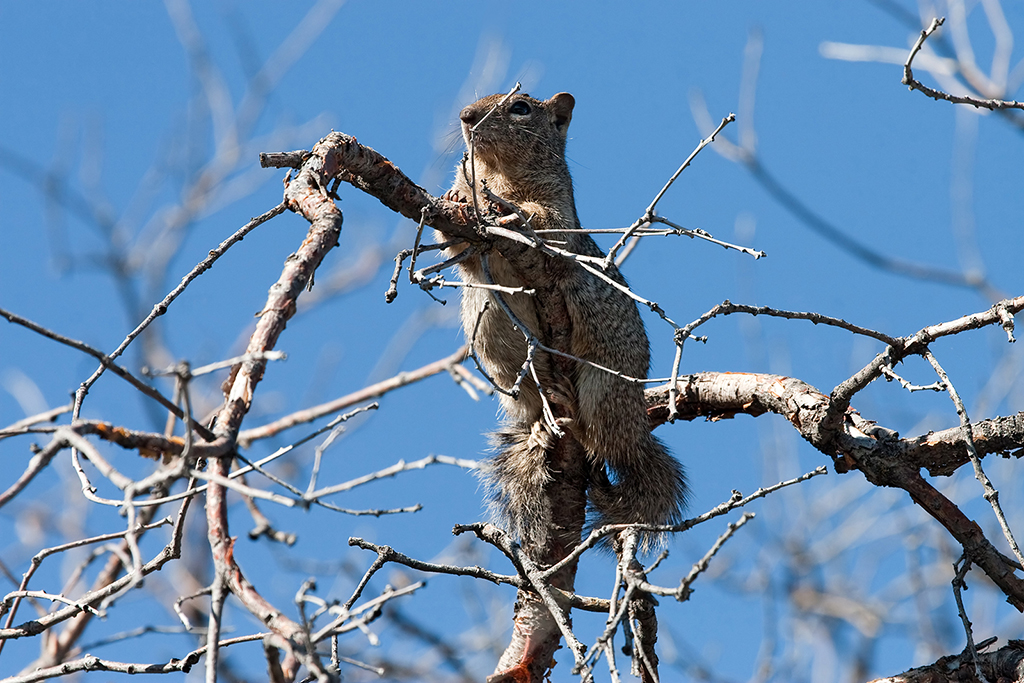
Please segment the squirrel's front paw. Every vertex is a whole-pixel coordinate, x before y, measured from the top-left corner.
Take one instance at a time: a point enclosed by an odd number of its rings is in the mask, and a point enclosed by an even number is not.
[[[504,211],[504,207],[497,202],[487,199],[478,199],[478,205],[483,215],[494,215],[501,216]],[[452,188],[445,192],[440,198],[455,203],[471,205],[473,201],[468,197],[463,195],[459,190]],[[515,218],[513,213],[512,218]]]
[[[443,196],[442,194],[442,199],[453,202],[460,203],[469,203],[467,199],[461,195],[459,191],[453,188],[447,191]]]

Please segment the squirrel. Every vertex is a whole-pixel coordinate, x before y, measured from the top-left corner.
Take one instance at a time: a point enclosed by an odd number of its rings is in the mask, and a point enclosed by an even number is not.
[[[642,386],[580,361],[560,384],[554,378],[551,355],[536,349],[531,372],[521,382],[517,397],[499,393],[505,420],[491,439],[496,451],[481,471],[497,521],[521,540],[544,521],[542,489],[551,476],[546,457],[559,435],[545,415],[539,384],[550,402],[567,406],[572,419],[563,422],[586,451],[593,470],[588,494],[594,527],[610,523],[678,524],[688,491],[683,468],[651,432]],[[462,132],[468,149],[457,168],[455,182],[444,198],[475,205],[481,213],[515,214],[521,219],[510,223],[520,231],[579,230],[571,177],[564,154],[575,98],[564,91],[543,102],[523,94],[494,94],[467,106],[460,113]],[[572,333],[560,351],[635,378],[646,378],[649,368],[649,343],[636,303],[612,285],[565,258],[544,255],[544,272],[564,302]],[[533,337],[539,337],[541,316],[530,293],[498,293],[486,285],[528,289],[531,285],[494,249],[483,256],[473,251],[455,267],[468,286],[462,290],[461,317],[465,334],[494,383],[507,392],[514,386],[528,356],[528,341],[504,309],[505,305]],[[601,258],[606,256],[589,235],[582,232],[542,233],[545,241],[575,254]],[[613,264],[604,269],[605,276],[625,287],[626,281]],[[468,247],[463,243],[447,248],[447,257],[456,256]],[[657,543],[649,533],[641,539],[646,549]]]

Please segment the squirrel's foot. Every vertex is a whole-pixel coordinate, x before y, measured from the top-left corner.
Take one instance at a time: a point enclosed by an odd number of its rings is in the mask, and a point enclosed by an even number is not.
[[[571,434],[575,440],[582,443],[583,434],[580,433],[580,425],[574,418],[568,417],[560,417],[555,420],[556,425],[565,433]]]
[[[556,438],[547,425],[541,420],[537,420],[532,425],[530,435],[527,442],[528,450],[532,452],[544,452],[553,449],[556,444]]]

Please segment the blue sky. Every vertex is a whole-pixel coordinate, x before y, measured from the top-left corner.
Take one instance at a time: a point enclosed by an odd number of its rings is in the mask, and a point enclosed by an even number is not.
[[[590,228],[631,224],[702,136],[691,107],[701,97],[715,122],[732,111],[747,118],[725,129],[730,141],[752,121],[760,161],[782,185],[847,235],[886,256],[959,271],[980,263],[993,286],[1010,297],[1024,292],[1020,243],[1020,161],[1024,135],[1008,123],[906,91],[900,65],[827,59],[823,43],[908,47],[915,32],[871,2],[610,3],[352,2],[313,18],[286,70],[265,72],[273,87],[250,127],[240,158],[225,170],[182,232],[160,233],[212,152],[221,131],[168,9],[180,6],[150,2],[0,3],[0,305],[108,352],[204,254],[250,218],[279,203],[282,172],[258,169],[257,152],[308,148],[332,129],[345,131],[384,154],[431,192],[443,193],[462,147],[455,124],[460,106],[520,81],[536,97],[569,90],[577,101],[567,149],[581,221]],[[642,244],[624,269],[636,292],[658,301],[675,321],[690,321],[723,300],[824,313],[898,336],[987,307],[992,303],[972,289],[922,282],[877,270],[809,230],[767,193],[748,171],[709,148],[684,172],[659,209],[677,223],[768,252],[760,261],[698,241],[658,237]],[[371,274],[349,291],[300,310],[278,345],[290,357],[267,372],[247,427],[445,356],[462,341],[451,310],[406,286],[392,305],[383,303],[394,250],[411,246],[414,227],[347,185],[340,190],[345,234],[316,277],[320,287],[358,258]],[[264,509],[280,527],[300,534],[294,556],[365,566],[369,559],[346,548],[348,535],[361,535],[429,560],[451,545],[450,526],[482,518],[480,491],[470,474],[438,466],[373,485],[334,502],[347,507],[425,505],[417,515],[375,519]],[[160,326],[169,361],[185,358],[197,365],[236,354],[285,258],[299,243],[307,226],[290,213],[262,226],[187,290]],[[494,400],[472,401],[444,376],[386,397],[380,409],[333,449],[320,481],[338,481],[435,452],[472,459],[482,453],[497,410]],[[827,393],[881,349],[878,345],[808,323],[734,317],[704,326],[708,344],[687,344],[681,371],[721,370],[781,373],[801,378]],[[710,424],[677,424],[658,431],[691,472],[694,514],[728,497],[812,469],[826,460],[767,417]],[[252,93],[245,85],[272,55],[290,54],[287,40],[313,4],[217,1],[192,6],[192,19],[232,112]],[[748,678],[763,638],[762,606],[749,595],[720,586],[699,592],[688,605],[664,604],[660,618],[689,648],[731,680]],[[0,327],[0,423],[8,424],[37,409],[61,405],[95,367],[86,357],[6,324]],[[945,342],[935,350],[979,418],[1021,410],[1020,352],[1010,352],[997,330]],[[866,416],[907,435],[953,426],[957,418],[943,395],[906,394],[890,383],[866,391],[854,405]],[[243,539],[250,522],[240,504],[232,518],[243,565],[269,597],[286,605],[306,573],[282,567],[280,550]],[[156,413],[116,378],[107,377],[91,392],[83,414],[141,429],[161,429]],[[60,500],[88,533],[117,529],[120,518],[76,503],[67,463],[59,464],[27,492],[40,500]],[[40,512],[37,531],[17,526],[14,507],[0,511],[0,557],[18,575],[24,568],[21,540],[61,538],[68,513]],[[745,51],[754,34],[763,41],[753,117],[738,101]],[[459,582],[439,577],[404,607],[422,617],[443,608]],[[722,529],[707,529],[674,542],[670,584]],[[655,376],[668,374],[673,351],[670,328],[648,315]],[[982,13],[976,9],[967,23],[979,68],[986,70],[996,47]],[[879,658],[880,675],[918,663],[897,650],[909,635],[894,633]],[[29,457],[26,439],[2,441],[6,487]],[[139,657],[156,660],[186,650],[191,640],[140,639]],[[593,593],[606,592],[610,579],[608,559],[597,558],[580,583]],[[132,279],[118,285],[105,260],[113,248],[129,250]],[[0,672],[15,672],[33,657],[33,645],[16,643],[4,652]],[[855,476],[814,479],[800,496],[827,497]],[[154,259],[156,236],[181,243],[164,267]],[[342,597],[351,583],[325,573],[322,593]],[[47,199],[40,176],[56,172],[63,202]],[[109,450],[120,468],[142,473],[136,454]],[[310,462],[308,452],[283,470],[302,482]],[[1024,9],[1006,6],[1009,28],[1024,28]],[[907,363],[913,381],[932,382],[923,364]],[[1012,389],[996,391],[989,380],[996,368]],[[202,387],[204,401],[215,402],[218,377]],[[95,630],[110,634],[127,627],[113,619]],[[154,611],[155,622],[174,624],[174,616]]]

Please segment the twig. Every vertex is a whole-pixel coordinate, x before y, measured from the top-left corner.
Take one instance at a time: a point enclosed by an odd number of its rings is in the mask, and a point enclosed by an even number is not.
[[[309,496],[315,491],[324,452],[344,433],[345,428],[343,424],[338,424],[314,449],[314,461],[311,469],[309,481],[304,496]]]
[[[507,390],[497,384],[496,380],[487,372],[476,353],[475,347],[478,331],[484,316],[490,306],[490,298],[484,300],[480,310],[477,315],[472,335],[471,334],[467,348],[467,353],[470,359],[472,359],[477,370],[487,381],[493,390],[504,395],[515,397],[510,390]]]
[[[505,299],[501,292],[495,290],[493,297],[515,328],[523,334],[527,343],[527,352],[522,369],[515,383],[508,393],[514,398],[518,397],[519,387],[527,371],[530,371],[542,404],[542,412],[545,423],[554,435],[560,437],[564,434],[555,419],[547,398],[545,389],[542,385],[536,371],[534,360],[534,353],[540,342],[536,334],[520,320]],[[483,253],[480,258],[483,279],[488,284],[495,284],[490,270],[488,253]]]
[[[647,582],[642,582],[637,586],[645,592],[665,596],[671,596],[681,602],[687,600],[692,593],[690,586],[694,583],[701,573],[707,570],[711,560],[738,529],[755,517],[754,513],[747,513],[743,514],[736,522],[729,523],[725,532],[721,534],[712,546],[698,562],[694,564],[687,576],[683,578],[677,588],[665,588],[653,585]]]
[[[1002,326],[1008,337],[1008,342],[1013,343],[1016,341],[1014,334],[1014,314],[1008,309],[1005,301],[1000,301],[992,306],[999,318]]]
[[[87,604],[82,604],[77,601],[67,598],[62,595],[51,594],[43,591],[37,591],[19,590],[7,594],[0,603],[0,616],[6,613],[11,607],[13,602],[18,599],[25,598],[34,598],[50,600],[52,602],[61,602],[100,617],[105,617],[105,613],[99,611]]]
[[[331,440],[343,428],[343,424],[353,417],[367,411],[376,409],[380,406],[376,402],[358,408],[336,417],[315,432],[305,437],[285,448],[292,449],[311,440],[316,436],[329,431],[328,439]],[[297,496],[303,496],[305,492],[282,479],[261,466],[270,460],[265,458],[258,462],[252,462],[238,454],[237,459],[247,464],[248,468],[254,470],[271,481],[281,486]],[[319,470],[319,459],[314,468],[314,472]],[[283,455],[282,448],[274,456]],[[240,476],[245,476],[243,472]]]
[[[256,498],[260,498],[289,507],[297,507],[304,508],[308,506],[308,502],[300,498],[293,498],[250,487],[235,481],[226,476],[222,476],[214,471],[204,472],[193,469],[189,471],[189,475],[197,479],[203,480],[231,489],[240,494]]]
[[[256,540],[264,536],[273,541],[281,543],[290,546],[294,545],[297,540],[297,535],[279,530],[275,529],[268,518],[261,511],[253,498],[249,496],[245,496],[244,501],[256,526],[248,532],[249,539]]]
[[[609,268],[614,262],[616,254],[629,238],[640,228],[652,222],[654,211],[658,203],[685,168],[689,166],[692,161],[703,148],[712,142],[721,130],[729,123],[735,120],[735,115],[731,113],[723,119],[719,125],[707,138],[703,139],[672,176],[648,206],[641,217],[626,231],[609,251],[604,262],[604,269]]]
[[[882,367],[891,367],[904,358],[913,354],[921,355],[930,343],[940,338],[1002,322],[1005,317],[1024,310],[1024,295],[1015,298],[1001,300],[986,311],[967,315],[953,320],[923,328],[913,335],[892,340],[887,347],[862,369],[836,387],[832,392],[832,404],[829,409],[836,414],[845,413],[853,396],[882,374]]]
[[[540,572],[540,578],[546,579],[578,560],[583,553],[599,544],[601,539],[628,529],[639,531],[668,532],[678,532],[685,531],[709,520],[720,516],[734,509],[742,507],[757,499],[768,495],[782,488],[801,483],[814,477],[827,474],[827,467],[821,466],[798,477],[761,488],[746,497],[734,490],[729,500],[696,517],[684,521],[677,525],[611,524],[594,529],[571,553],[554,565]]]
[[[438,244],[422,245],[417,241],[414,246],[414,249],[408,249],[399,251],[394,258],[395,266],[392,276],[389,282],[389,287],[385,294],[385,299],[386,303],[392,303],[398,294],[397,287],[403,263],[406,258],[412,257],[409,268],[410,281],[415,283],[412,275],[416,257],[417,255],[428,251],[445,249],[458,243],[454,241],[447,241]],[[423,207],[421,211],[421,216],[427,207]],[[470,247],[462,251],[464,252],[470,251]]]
[[[470,372],[468,369],[461,365],[449,366],[448,370],[454,382],[459,386],[465,390],[474,401],[478,400],[477,390],[490,396],[495,392],[494,387]]]
[[[181,596],[177,598],[173,604],[173,608],[175,612],[187,631],[191,632],[193,629],[191,622],[181,608],[182,603],[202,596],[211,595],[213,587],[209,586],[187,596]]]
[[[235,479],[255,470],[272,480],[287,488],[297,495],[301,495],[301,491],[281,480],[265,470],[261,469],[262,466],[279,458],[322,433],[331,429],[340,422],[363,411],[376,408],[378,404],[371,404],[337,417],[319,429],[293,443],[283,447],[263,458],[231,472],[228,478]],[[159,505],[176,500],[190,497],[207,490],[208,485],[203,485],[186,491],[182,493],[165,496],[143,501],[136,501],[135,505],[140,507]],[[321,503],[326,507],[331,507]]]
[[[333,632],[342,630],[344,622],[353,616],[376,609],[382,604],[392,599],[409,594],[426,585],[423,581],[417,582],[396,590],[389,587],[379,596],[355,608],[350,609],[337,606],[331,609],[332,614],[336,612],[341,614],[329,624],[310,636],[310,641],[315,644],[320,642]],[[354,625],[345,630],[355,627]]]
[[[322,488],[305,495],[304,499],[311,502],[319,498],[341,492],[350,490],[358,486],[380,479],[394,476],[402,472],[421,469],[434,464],[448,464],[472,470],[478,467],[477,462],[443,455],[433,455],[407,463],[403,459],[394,465],[346,482]]]
[[[190,377],[199,376],[223,369],[229,368],[237,364],[254,360],[287,360],[287,354],[281,351],[266,351],[243,355],[208,364],[188,371]],[[143,373],[150,376],[157,376],[176,375],[180,373],[180,366],[176,365],[162,370],[143,369]]]
[[[971,561],[963,554],[953,565],[955,576],[951,582],[955,599],[964,629],[967,642],[966,650],[970,657],[974,668],[975,675],[978,681],[986,680],[982,675],[977,650],[973,636],[972,625],[964,607],[961,592],[968,587],[964,580],[971,567]]]
[[[71,445],[67,438],[67,433],[74,433],[70,430],[62,427],[55,435],[54,440],[59,440],[71,447],[72,465],[79,479],[83,495],[89,500],[96,503],[116,507],[121,507],[121,501],[100,497],[96,495],[97,488],[92,485],[80,462],[79,449]],[[79,443],[89,449],[94,450],[89,442],[83,439]],[[102,458],[98,458],[98,462],[104,462]],[[96,468],[102,471],[102,466]]]
[[[163,664],[151,664],[127,663],[101,659],[91,655],[55,666],[37,670],[25,675],[8,678],[4,683],[32,683],[81,671],[105,671],[132,674],[148,673],[153,674],[183,672],[188,673],[209,647],[203,646],[191,652],[182,659],[172,659]],[[268,634],[260,633],[223,640],[217,643],[218,648],[238,643],[260,640]]]
[[[84,611],[79,605],[90,605],[116,593],[131,583],[133,576],[124,576],[98,589],[89,592],[79,598],[77,604],[48,614],[35,620],[14,628],[6,627],[0,630],[0,639],[17,638],[35,635],[44,631],[56,624],[71,618]],[[172,535],[172,541],[160,551],[154,559],[143,565],[141,574],[147,575],[162,568],[166,562],[180,558],[180,535]]]
[[[72,411],[72,405],[68,405],[56,408],[22,419],[0,430],[0,439],[23,433],[25,429],[42,422],[51,422],[61,415]]]
[[[83,452],[100,473],[118,488],[123,491],[129,489],[135,482],[121,473],[106,460],[95,446],[71,428],[61,428],[54,435],[54,439],[61,439],[70,446]]]
[[[625,576],[628,564],[628,560],[635,559],[637,535],[634,531],[627,530],[620,536],[623,540],[615,570],[613,588],[609,601],[605,629],[601,636],[599,636],[588,656],[588,662],[592,661],[596,663],[596,658],[602,649],[611,651],[614,634],[628,609],[628,602],[635,588],[625,582]],[[619,594],[623,587],[627,590],[620,600]],[[588,671],[593,668],[590,664]]]
[[[415,268],[415,264],[416,258],[419,252],[420,242],[425,223],[428,214],[427,207],[422,207],[420,214],[420,221],[419,221],[413,247],[411,254],[410,263],[408,271],[410,280],[410,283],[415,283],[415,279],[413,275]]]
[[[515,575],[502,575],[478,566],[465,567],[439,564],[421,561],[403,554],[386,545],[376,545],[356,536],[348,539],[348,545],[376,552],[377,557],[360,581],[352,595],[345,604],[346,609],[355,603],[371,576],[388,562],[393,562],[419,571],[460,576],[467,576],[486,580],[498,585],[504,584],[522,588],[527,585],[522,577]]]
[[[255,218],[234,233],[214,249],[210,251],[208,256],[197,264],[163,300],[156,304],[144,320],[133,330],[126,337],[116,349],[104,358],[111,362],[122,354],[127,347],[158,317],[163,315],[174,300],[197,278],[213,266],[216,261],[232,246],[243,239],[247,234],[263,223],[284,212],[287,208],[286,203],[282,203],[265,213]],[[82,401],[89,390],[108,367],[102,362],[98,369],[80,386],[75,395],[74,414],[76,419],[79,415]]]
[[[63,440],[53,439],[38,452],[34,454],[22,475],[0,496],[0,509],[12,500],[34,479],[36,475],[48,466],[53,457],[65,447]]]
[[[959,419],[967,454],[972,464],[976,479],[982,484],[985,500],[989,502],[998,521],[1004,535],[1019,564],[1024,566],[1024,555],[1015,539],[999,503],[999,494],[983,470],[974,440],[971,423],[965,407],[958,393],[941,366],[930,350],[926,349],[922,355],[930,363],[944,385],[946,390],[955,406]]]
[[[517,92],[521,89],[521,83],[517,81],[511,90],[499,101],[495,103],[475,125],[471,127],[469,132],[468,149],[467,155],[463,157],[462,169],[465,176],[465,164],[467,157],[470,165],[469,182],[472,192],[472,201],[475,215],[479,226],[481,214],[479,207],[478,196],[476,171],[475,166],[475,138],[477,129],[495,110],[506,102]]]
[[[115,355],[108,355],[82,342],[57,333],[20,316],[0,308],[0,315],[12,323],[18,324],[43,336],[92,356],[100,361],[100,370],[109,369],[143,394],[153,399],[181,419],[185,419],[184,413],[172,402],[161,394],[158,390],[144,383],[114,361]],[[208,440],[213,440],[213,435],[202,425],[191,423],[190,428],[196,430]],[[76,394],[76,400],[73,407],[74,417],[78,418],[79,401]],[[80,386],[79,392],[83,391]]]
[[[897,381],[902,387],[910,392],[923,391],[929,390],[934,391],[944,391],[945,385],[941,382],[936,382],[929,385],[915,385],[894,372],[891,366],[884,366],[880,368],[881,374],[885,377],[887,381]]]
[[[685,236],[694,239],[701,239],[725,248],[735,250],[750,255],[756,260],[767,256],[766,252],[722,241],[715,238],[705,230],[697,229],[689,229],[681,226],[671,221],[659,216],[654,216],[650,219],[652,223],[662,223],[673,228],[671,231],[653,231],[649,234],[664,234]]]
[[[357,403],[379,397],[393,390],[416,382],[444,371],[449,367],[462,362],[467,356],[467,347],[463,346],[450,355],[409,372],[403,372],[393,377],[371,385],[360,390],[319,405],[296,412],[262,426],[241,431],[238,437],[238,443],[246,448],[254,441],[275,435],[288,428],[315,420],[320,417],[340,411]]]
[[[226,583],[226,576],[228,568],[224,566],[215,557],[215,574],[211,588],[211,598],[207,634],[211,645],[207,650],[205,677],[206,683],[217,683],[217,677],[219,658],[219,647],[221,624],[224,605],[229,592]]]
[[[668,412],[667,421],[672,424],[678,416],[678,380],[682,357],[683,347],[685,339],[678,336],[674,341],[675,347],[671,376],[669,382],[668,407]]]
[[[693,330],[719,315],[729,315],[735,313],[745,313],[756,316],[761,315],[791,319],[797,319],[808,320],[816,325],[820,324],[837,327],[853,333],[876,339],[890,345],[896,344],[897,340],[890,336],[874,330],[850,323],[844,320],[812,312],[802,312],[777,309],[765,306],[754,306],[732,303],[729,299],[711,309],[699,318],[681,328],[677,335],[681,340],[691,336]]]
[[[383,667],[378,667],[347,657],[338,655],[338,660],[357,667],[374,673],[378,676],[384,676],[387,671],[387,669]]]
[[[660,317],[674,328],[678,330],[678,325],[669,317],[657,302],[645,298],[633,292],[631,288],[618,282],[596,267],[589,264],[595,257],[576,254],[544,244],[540,247],[542,251],[571,260],[588,272],[635,301],[645,306]]]
[[[954,95],[925,86],[913,77],[911,65],[916,55],[922,48],[926,40],[945,22],[945,18],[933,18],[929,27],[921,31],[919,36],[911,50],[904,65],[904,75],[901,82],[911,90],[917,90],[936,100],[942,100],[957,104],[967,104],[975,107],[993,110],[1024,109],[1024,102],[1012,100],[988,99]]]
[[[262,168],[291,168],[296,169],[300,168],[311,155],[311,152],[307,150],[296,150],[291,152],[261,152],[259,155],[260,164]]]

